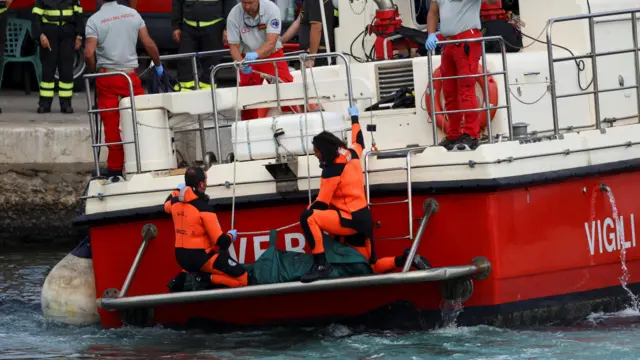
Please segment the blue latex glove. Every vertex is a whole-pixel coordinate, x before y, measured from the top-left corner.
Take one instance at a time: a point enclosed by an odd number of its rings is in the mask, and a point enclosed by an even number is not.
[[[428,50],[435,50],[438,40],[436,34],[434,33],[430,34],[429,34],[427,39],[425,43],[425,48]]]
[[[185,188],[185,183],[181,183],[177,186],[178,190],[181,190],[184,186]]]
[[[246,66],[241,69],[242,73],[247,74],[247,75],[252,73],[253,71],[251,67],[250,66]]]
[[[348,110],[350,116],[359,116],[359,112],[358,108],[356,104],[353,104]]]
[[[164,69],[162,64],[158,65],[160,66],[155,66],[155,70],[158,77],[162,76],[164,72]]]
[[[228,231],[228,234],[231,235],[232,239],[232,242],[235,242],[237,237],[237,230],[235,229],[233,229]]]
[[[244,59],[248,61],[258,60],[258,54],[255,52],[250,52],[246,54]]]

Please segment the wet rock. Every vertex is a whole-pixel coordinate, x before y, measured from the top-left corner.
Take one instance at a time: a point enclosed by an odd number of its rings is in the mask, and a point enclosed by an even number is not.
[[[90,177],[91,165],[80,164],[30,165],[11,165],[3,164],[0,173],[0,240],[0,246],[7,247],[42,244],[54,245],[67,245],[72,246],[82,239],[87,229],[73,227],[72,222],[81,212],[82,206],[79,198],[86,184]]]

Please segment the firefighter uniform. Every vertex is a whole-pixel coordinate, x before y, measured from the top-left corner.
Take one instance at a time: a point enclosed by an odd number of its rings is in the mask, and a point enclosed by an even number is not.
[[[42,65],[42,79],[40,85],[40,96],[38,113],[50,112],[55,90],[55,73],[57,69],[59,74],[58,93],[62,113],[73,113],[71,102],[73,91],[73,66],[75,51],[75,44],[77,36],[81,38],[84,31],[82,21],[82,8],[78,0],[36,0],[32,12],[35,16],[33,28],[34,37],[42,41],[45,36],[49,43],[49,48],[41,48],[40,53],[40,58]]]
[[[237,4],[237,0],[173,0],[172,26],[174,31],[180,31],[179,42],[179,54],[224,49],[223,34],[226,24],[225,19],[233,7]],[[178,65],[178,80],[183,92],[195,89],[191,59],[181,59]],[[211,85],[210,75],[211,67],[219,64],[223,56],[205,56],[200,60],[202,65],[202,74],[198,76],[200,89],[210,89]]]

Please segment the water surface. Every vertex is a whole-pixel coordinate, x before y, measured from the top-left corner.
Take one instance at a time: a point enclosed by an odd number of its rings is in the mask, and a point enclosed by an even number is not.
[[[66,253],[57,251],[39,252],[0,252],[0,359],[112,358],[131,359],[348,359],[555,359],[614,359],[619,360],[640,359],[640,312],[628,310],[613,314],[593,314],[574,327],[543,327],[520,330],[500,329],[486,326],[468,327],[448,327],[432,331],[414,332],[373,331],[348,327],[338,324],[320,328],[277,328],[261,331],[214,334],[197,331],[178,331],[159,328],[140,329],[130,328],[103,330],[99,326],[77,327],[55,324],[43,318],[40,307],[40,290],[47,273]]]

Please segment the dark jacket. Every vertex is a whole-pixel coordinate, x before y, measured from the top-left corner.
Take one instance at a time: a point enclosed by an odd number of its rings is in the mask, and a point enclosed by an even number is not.
[[[82,15],[82,9],[79,0],[36,0],[32,12],[35,16],[32,28],[34,37],[39,40],[42,33],[42,24],[52,24],[59,26],[70,24],[74,26],[76,35],[84,36],[84,25]]]
[[[171,21],[173,30],[181,30],[185,19],[189,21],[200,22],[209,22],[220,19],[223,21],[226,27],[226,18],[233,7],[238,4],[238,0],[219,0],[215,1],[207,0],[172,0],[172,21]]]

